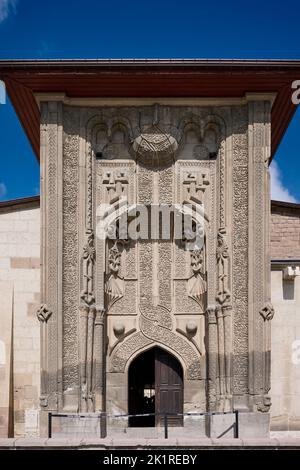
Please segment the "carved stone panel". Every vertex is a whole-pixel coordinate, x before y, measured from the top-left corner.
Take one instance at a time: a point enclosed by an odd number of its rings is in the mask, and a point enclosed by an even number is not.
[[[254,102],[238,106],[166,106],[160,105],[84,107],[64,106],[60,103],[43,103],[42,108],[42,168],[43,258],[42,305],[39,314],[43,330],[43,406],[50,410],[103,411],[111,390],[105,390],[105,377],[124,385],[131,361],[141,352],[155,346],[165,348],[181,362],[187,386],[198,387],[207,399],[207,408],[213,411],[230,411],[234,406],[267,412],[269,405],[270,318],[274,315],[269,303],[267,268],[268,242],[267,199],[267,169],[270,110],[267,102]],[[152,208],[162,217],[162,205],[170,215],[167,223],[154,222]],[[145,225],[138,224],[141,205],[147,216]],[[128,228],[135,227],[141,236],[135,239]]]

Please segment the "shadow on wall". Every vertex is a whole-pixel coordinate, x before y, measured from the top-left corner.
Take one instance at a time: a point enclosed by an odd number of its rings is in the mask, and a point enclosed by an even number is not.
[[[292,280],[283,280],[283,300],[294,300],[295,296],[295,282]]]

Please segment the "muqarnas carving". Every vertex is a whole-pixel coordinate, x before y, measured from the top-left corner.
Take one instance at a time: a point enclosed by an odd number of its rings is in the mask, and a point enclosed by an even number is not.
[[[208,160],[216,157],[220,143],[220,130],[216,124],[211,123],[207,127],[207,123],[198,119],[194,116],[186,116],[182,121],[179,127],[180,131],[180,141],[177,158],[187,160]]]

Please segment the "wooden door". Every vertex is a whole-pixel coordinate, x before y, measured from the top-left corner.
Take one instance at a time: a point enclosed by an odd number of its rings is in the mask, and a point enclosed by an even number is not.
[[[181,365],[172,355],[158,348],[155,351],[155,403],[156,413],[183,413],[183,374]],[[170,426],[183,426],[183,416],[168,416],[168,422]],[[163,415],[156,418],[156,425],[163,425]]]

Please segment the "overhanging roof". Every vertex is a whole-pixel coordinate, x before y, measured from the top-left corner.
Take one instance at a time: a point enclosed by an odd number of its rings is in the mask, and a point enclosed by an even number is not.
[[[39,208],[40,206],[40,197],[38,194],[37,196],[33,196],[24,198],[13,199],[15,200],[0,201],[0,214],[5,213],[19,211],[23,210]]]
[[[0,60],[0,78],[5,82],[9,96],[37,157],[39,157],[39,109],[34,96],[37,93],[63,93],[70,98],[153,97],[225,98],[244,97],[246,93],[276,93],[276,98],[272,108],[272,130],[271,147],[273,156],[297,107],[291,101],[292,90],[291,85],[294,80],[300,80],[300,60],[256,60],[168,59],[114,59],[98,60]]]
[[[287,211],[297,213],[299,216],[300,214],[300,205],[299,203],[295,203],[283,201],[272,200],[271,203],[271,212],[274,213],[282,212]]]

